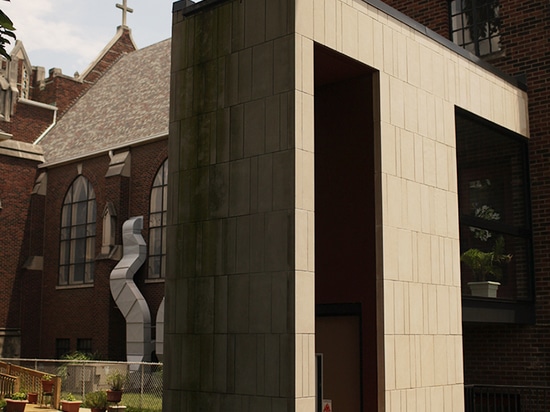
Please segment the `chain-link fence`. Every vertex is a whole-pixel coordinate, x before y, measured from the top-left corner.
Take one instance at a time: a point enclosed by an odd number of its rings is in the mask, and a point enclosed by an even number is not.
[[[78,399],[85,399],[86,394],[94,391],[110,389],[106,378],[116,370],[127,375],[128,379],[124,387],[124,391],[120,405],[125,405],[128,412],[162,412],[162,396],[163,388],[162,363],[117,362],[78,360],[55,360],[33,359],[0,359],[6,362],[58,376],[62,378],[61,392],[63,396],[70,393]]]

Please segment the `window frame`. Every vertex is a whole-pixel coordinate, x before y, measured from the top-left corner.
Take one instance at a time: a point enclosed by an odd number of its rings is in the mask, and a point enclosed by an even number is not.
[[[168,159],[165,159],[162,164],[158,168],[152,183],[149,199],[149,216],[148,251],[147,280],[152,281],[164,281],[166,272],[166,243],[167,209],[168,173]],[[153,201],[156,196],[158,201]]]
[[[97,203],[94,189],[89,179],[80,174],[70,185],[65,195],[60,215],[59,260],[58,280],[57,285],[62,287],[90,285],[94,283],[95,259],[95,247],[97,228]]]
[[[487,58],[493,56],[497,56],[502,52],[501,39],[501,33],[500,0],[448,0],[449,32],[449,37],[454,43],[480,57]],[[480,14],[489,13],[488,8],[492,8],[493,16],[480,16]],[[465,5],[465,2],[471,2],[470,9]],[[483,50],[488,47],[488,51]]]
[[[82,353],[91,354],[93,353],[93,342],[92,338],[77,338],[77,351]]]
[[[464,110],[456,107],[455,112],[457,155],[457,185],[459,205],[459,225],[461,236],[461,255],[463,251],[463,235],[468,227],[472,227],[484,229],[504,235],[513,237],[515,241],[524,241],[525,253],[522,261],[525,265],[525,273],[518,272],[510,274],[515,282],[517,277],[524,276],[524,282],[528,289],[527,296],[513,299],[507,298],[479,298],[462,293],[463,321],[470,322],[520,323],[530,324],[535,321],[534,303],[535,299],[535,288],[533,246],[533,234],[531,212],[528,139],[518,134]],[[517,154],[521,159],[521,184],[514,195],[521,197],[523,203],[516,213],[520,213],[523,218],[520,223],[514,222],[517,218],[512,216],[510,207],[515,207],[516,201],[511,193],[506,192],[498,194],[502,197],[502,212],[510,214],[510,221],[505,220],[487,220],[465,213],[461,205],[471,194],[464,195],[465,188],[468,184],[468,176],[476,176],[476,169],[484,171],[484,175],[496,175],[499,168],[506,164],[501,159],[497,159],[494,164],[488,166],[482,162],[485,154],[480,155],[479,159],[460,159],[459,128],[459,117],[476,124],[480,127],[480,131],[493,132],[506,139],[509,144],[517,144]],[[510,169],[503,173],[516,177]],[[464,281],[461,267],[461,284]]]
[[[70,353],[70,345],[71,343],[69,338],[56,338],[56,359],[63,359],[64,356]]]

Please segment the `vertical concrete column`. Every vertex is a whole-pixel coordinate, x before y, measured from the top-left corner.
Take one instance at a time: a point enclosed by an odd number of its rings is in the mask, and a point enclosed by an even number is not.
[[[166,280],[165,354],[165,411],[282,411],[314,411],[315,376],[314,336],[313,215],[313,148],[305,158],[302,148],[302,99],[296,88],[296,48],[294,0],[229,0],[192,5],[178,2],[174,6],[169,157],[168,270]]]

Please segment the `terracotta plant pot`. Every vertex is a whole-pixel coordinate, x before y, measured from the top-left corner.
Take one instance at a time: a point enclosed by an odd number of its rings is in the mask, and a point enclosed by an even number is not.
[[[117,403],[121,401],[123,391],[107,390],[107,401]]]
[[[78,412],[82,403],[82,401],[70,401],[62,400],[61,403],[62,411],[67,412]]]
[[[5,411],[8,412],[23,412],[28,402],[27,400],[18,400],[6,399],[7,405],[6,403]]]
[[[38,393],[30,392],[27,395],[27,399],[30,404],[36,404],[38,400]]]
[[[52,390],[54,383],[53,381],[45,381],[43,380],[41,381],[42,385],[43,392],[50,393],[52,392]]]

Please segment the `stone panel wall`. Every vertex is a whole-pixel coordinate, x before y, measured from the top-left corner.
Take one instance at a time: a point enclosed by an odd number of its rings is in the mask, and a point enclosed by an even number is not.
[[[549,288],[548,229],[549,217],[547,212],[550,193],[550,186],[546,174],[550,141],[548,129],[549,117],[548,104],[550,90],[547,84],[549,57],[545,51],[547,47],[547,31],[548,5],[541,3],[527,3],[517,0],[500,1],[499,15],[502,23],[500,32],[502,53],[499,57],[488,60],[491,64],[512,76],[517,76],[526,82],[529,102],[529,122],[530,142],[529,147],[531,183],[534,262],[536,281],[536,324],[531,326],[498,324],[492,325],[464,324],[465,383],[490,383],[507,385],[524,384],[546,385],[550,377],[550,371],[543,366],[550,361],[546,352],[540,350],[541,344],[545,346],[550,343],[550,337],[546,325],[550,312]],[[387,3],[445,37],[449,34],[447,15],[440,10],[444,2],[434,1],[387,1]]]

